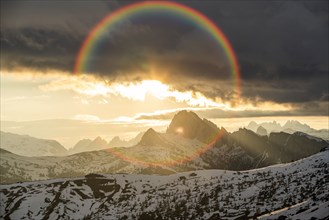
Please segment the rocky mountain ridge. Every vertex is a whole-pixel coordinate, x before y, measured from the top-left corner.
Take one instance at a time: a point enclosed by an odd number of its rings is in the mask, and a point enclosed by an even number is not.
[[[0,148],[21,156],[37,157],[40,156],[66,156],[79,153],[93,151],[102,150],[107,149],[113,147],[127,147],[136,145],[140,140],[143,134],[142,132],[135,137],[129,140],[122,140],[117,136],[112,139],[109,143],[105,140],[98,136],[93,140],[87,139],[83,139],[77,142],[73,148],[67,149],[56,140],[44,139],[37,138],[26,135],[20,135],[1,131]]]
[[[289,120],[283,125],[275,121],[271,122],[265,122],[258,124],[254,121],[252,121],[248,124],[246,128],[255,132],[258,133],[257,130],[261,127],[266,130],[268,134],[272,133],[273,132],[283,132],[291,134],[297,132],[302,132],[310,135],[313,136],[321,138],[325,140],[329,140],[329,130],[327,129],[323,129],[317,130],[313,128],[306,124],[303,124],[296,120]]]
[[[184,111],[174,118],[166,133],[159,133],[152,129],[148,130],[137,145],[127,148],[110,148],[106,150],[85,152],[64,157],[39,157],[29,158],[2,151],[0,164],[1,174],[1,183],[10,183],[18,181],[29,181],[63,177],[69,177],[82,176],[92,172],[105,173],[123,173],[168,174],[195,170],[212,169],[245,170],[268,166],[274,164],[291,162],[319,152],[328,146],[328,142],[302,133],[287,134],[283,132],[272,133],[268,136],[261,136],[247,129],[241,129],[230,134],[224,129],[219,129],[207,121],[199,118],[196,114]],[[211,132],[208,137],[200,127]],[[185,120],[175,120],[181,117]]]

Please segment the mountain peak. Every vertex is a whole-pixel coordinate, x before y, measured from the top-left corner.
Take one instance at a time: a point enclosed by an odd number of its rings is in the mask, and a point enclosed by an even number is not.
[[[116,147],[121,146],[123,142],[120,138],[119,136],[116,136],[107,144],[112,147]]]
[[[98,136],[93,140],[96,141],[102,141],[103,139],[99,136]]]
[[[108,148],[107,142],[105,140],[98,136],[97,138],[92,141],[91,145],[94,146],[98,146],[102,148]]]
[[[177,134],[189,139],[197,139],[202,142],[207,143],[212,140],[218,134],[219,130],[217,126],[213,123],[205,119],[202,120],[197,114],[191,111],[188,111],[184,110],[179,112],[173,117],[173,118],[167,130],[167,133],[176,134]]]
[[[259,126],[255,121],[251,121],[247,126],[246,128],[255,132],[256,132],[256,131]]]
[[[256,133],[262,136],[267,136],[267,131],[263,126],[259,126],[257,129]]]
[[[74,146],[74,147],[69,150],[70,155],[71,154],[80,153],[86,151],[92,151],[104,149],[109,148],[106,141],[100,137],[99,136],[93,140],[88,139],[84,139],[77,142]]]
[[[138,143],[141,145],[152,146],[157,145],[161,145],[163,143],[162,139],[158,133],[152,128],[149,128],[144,134],[142,137],[140,142]]]
[[[92,140],[88,139],[81,139],[83,140],[79,140],[73,147],[72,149],[71,147],[71,150],[82,147],[89,145],[91,142],[92,144]]]
[[[311,130],[311,127],[309,125],[300,123],[299,121],[295,120],[288,120],[283,127],[283,128],[288,129],[292,129],[298,131],[306,131]]]
[[[254,121],[250,121],[247,127],[254,126],[258,126],[258,124]]]
[[[113,141],[122,141],[119,136],[115,136],[112,140]]]
[[[288,124],[297,124],[301,125],[301,123],[299,121],[295,120],[289,120],[285,123]]]
[[[167,133],[178,134],[183,136],[183,137],[192,139],[196,137],[197,133],[197,128],[201,123],[202,125],[202,119],[198,117],[198,116],[195,112],[189,111],[184,110],[179,112],[178,112],[173,118],[167,130]]]

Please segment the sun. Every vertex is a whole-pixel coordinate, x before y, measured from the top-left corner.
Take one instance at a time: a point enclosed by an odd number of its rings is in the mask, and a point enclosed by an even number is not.
[[[177,102],[185,102],[188,106],[199,107],[220,107],[218,103],[213,100],[209,99],[199,92],[189,91],[180,91],[171,87],[171,86],[162,82],[158,80],[142,80],[137,82],[121,82],[119,83],[115,82],[110,84],[103,82],[86,82],[84,83],[80,82],[78,89],[77,87],[78,92],[84,93],[84,94],[92,96],[118,96],[135,101],[146,101],[148,95],[152,96],[159,100],[171,99]]]
[[[168,95],[169,90],[169,86],[157,80],[142,80],[141,82],[133,83],[125,83],[115,84],[112,86],[115,93],[117,93],[122,96],[130,99],[135,100],[145,101],[146,97],[148,94],[153,96],[161,100],[165,99]]]

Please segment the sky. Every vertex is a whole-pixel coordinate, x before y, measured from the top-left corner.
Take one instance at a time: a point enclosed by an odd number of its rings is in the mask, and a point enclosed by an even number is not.
[[[193,110],[202,117],[212,119],[221,126],[231,127],[238,122],[244,125],[251,120],[263,119],[283,121],[283,119],[297,119],[318,129],[328,127],[329,98],[328,89],[328,1],[180,1],[179,3],[198,11],[211,20],[223,33],[231,44],[240,69],[240,89],[237,87],[231,72],[232,67],[223,47],[215,42],[209,34],[188,19],[166,13],[151,13],[125,17],[113,29],[106,29],[89,56],[88,64],[84,71],[74,75],[74,68],[79,50],[91,30],[105,17],[134,2],[130,1],[1,1],[1,67],[1,130],[32,135],[39,137],[58,139],[70,146],[81,138],[91,138],[99,135],[109,139],[115,135],[125,136],[134,135],[148,127],[154,127],[164,130],[176,112],[183,109]]]

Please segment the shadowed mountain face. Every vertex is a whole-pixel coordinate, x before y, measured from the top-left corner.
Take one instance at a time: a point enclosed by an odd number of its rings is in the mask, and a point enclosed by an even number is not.
[[[181,128],[189,134],[194,134],[187,137],[205,140],[197,137],[205,137],[202,130],[197,128],[206,128],[214,136],[219,136],[212,148],[200,155],[200,159],[207,164],[206,168],[214,169],[244,170],[272,165],[273,164],[290,162],[307,157],[320,151],[324,148],[328,146],[328,142],[321,139],[310,136],[300,132],[290,134],[282,132],[276,133],[271,133],[268,138],[266,129],[261,126],[258,127],[258,134],[248,129],[241,129],[231,134],[226,132],[223,127],[220,131],[216,126],[216,129],[208,123],[209,121],[200,119],[196,114],[184,111],[177,114],[170,125],[167,132],[174,132]],[[198,158],[193,162],[197,163]],[[274,125],[280,125],[275,122]]]
[[[244,170],[262,167],[275,164],[294,161],[314,154],[329,146],[327,141],[298,132],[291,135],[283,132],[272,133],[268,136],[261,136],[248,129],[241,129],[230,134],[223,128],[219,129],[212,123],[207,120],[199,118],[194,112],[183,111],[175,115],[166,133],[159,133],[152,129],[147,130],[141,138],[140,142],[132,147],[113,148],[108,150],[85,152],[64,157],[34,157],[32,161],[29,157],[20,156],[7,152],[1,153],[0,167],[1,183],[45,179],[60,177],[71,177],[85,175],[92,172],[105,173],[133,173],[164,174],[194,170],[211,169]],[[97,138],[92,142],[107,146],[104,140]],[[93,143],[85,140],[87,146]]]
[[[176,134],[178,134],[186,138],[191,139],[196,139],[204,143],[209,143],[214,140],[217,135],[218,135],[219,131],[218,127],[213,123],[205,119],[202,120],[202,119],[198,117],[198,115],[193,112],[189,111],[181,111],[175,115],[170,124],[167,130],[167,133]]]
[[[151,128],[146,131],[141,140],[139,143],[140,145],[147,146],[160,145],[164,145],[163,139],[161,137],[154,129]]]
[[[286,133],[282,132],[278,133],[271,133],[269,138],[269,142],[280,143],[281,149],[281,154],[283,161],[294,161],[308,156],[317,153],[327,146],[328,146],[328,142],[325,141],[319,138],[315,138],[308,135],[304,133],[298,132],[295,133],[290,135]]]
[[[260,136],[253,132],[249,130],[245,129],[241,129],[238,131],[233,133],[230,137],[230,141],[243,148],[247,153],[254,158],[258,158],[259,164],[255,167],[261,167],[283,162],[289,162],[304,158],[321,151],[321,149],[328,147],[328,142],[323,140],[319,138],[315,138],[303,133],[299,132],[292,134],[288,134],[283,132],[275,133],[271,133],[269,137],[265,136]]]

